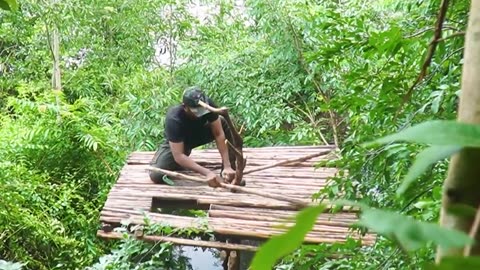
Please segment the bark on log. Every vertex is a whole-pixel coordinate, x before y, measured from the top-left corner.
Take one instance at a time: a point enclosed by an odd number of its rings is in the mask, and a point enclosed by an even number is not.
[[[465,148],[451,158],[447,178],[444,184],[442,200],[442,207],[440,215],[440,222],[443,227],[462,231],[468,234],[473,223],[474,219],[474,215],[470,216],[466,216],[451,210],[457,205],[469,206],[476,210],[480,204],[480,197],[479,193],[480,187],[480,166],[477,165],[480,158],[480,148]],[[462,75],[460,103],[457,120],[460,122],[474,124],[480,124],[480,11],[480,1],[471,1],[465,44],[464,62]],[[439,247],[437,251],[436,261],[440,262],[443,257],[450,256],[461,256],[463,252],[463,248],[457,248],[444,249]],[[477,231],[475,239],[477,244],[473,246],[469,255],[476,256],[480,255],[479,235]]]

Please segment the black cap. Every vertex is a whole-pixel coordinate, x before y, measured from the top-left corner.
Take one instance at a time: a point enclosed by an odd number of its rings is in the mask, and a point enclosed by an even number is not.
[[[200,87],[196,86],[194,86],[185,90],[183,97],[183,104],[190,108],[190,109],[193,113],[199,117],[209,112],[209,111],[198,105],[199,101],[202,101],[208,104],[206,95],[201,91]]]

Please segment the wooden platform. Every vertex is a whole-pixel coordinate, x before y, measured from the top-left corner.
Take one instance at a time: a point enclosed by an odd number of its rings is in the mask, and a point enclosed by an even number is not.
[[[150,152],[134,152],[129,157],[127,163],[122,170],[117,182],[111,190],[100,216],[101,223],[117,226],[124,220],[132,224],[144,224],[144,213],[153,221],[177,228],[190,228],[195,227],[207,229],[213,233],[217,239],[231,238],[246,239],[266,239],[285,230],[283,226],[292,226],[291,220],[297,212],[293,206],[288,203],[255,195],[236,193],[221,189],[214,189],[200,183],[183,180],[175,180],[175,186],[154,184],[149,178],[146,168],[154,153]],[[317,162],[329,158],[325,155],[304,162],[275,167],[243,176],[247,183],[246,187],[311,202],[311,196],[326,185],[326,179],[335,174],[337,170],[333,168],[313,168]],[[313,229],[305,238],[305,243],[332,243],[345,241],[349,235],[361,240],[365,246],[374,243],[374,235],[361,236],[351,233],[349,226],[356,221],[356,213],[344,212],[335,214],[327,213],[320,215]],[[283,147],[244,148],[244,154],[247,159],[246,170],[284,160],[333,149],[323,146],[303,146]],[[217,149],[193,150],[191,157],[200,164],[219,172],[220,168],[220,156]],[[207,217],[192,217],[161,213],[157,210],[165,207],[190,208],[207,210]],[[99,231],[98,236],[106,238],[119,238],[118,234]],[[194,172],[182,171],[186,174],[200,176]]]

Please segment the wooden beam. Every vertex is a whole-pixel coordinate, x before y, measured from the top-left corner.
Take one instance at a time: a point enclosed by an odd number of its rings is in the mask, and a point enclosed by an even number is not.
[[[271,164],[250,169],[243,172],[244,175],[250,173],[259,171],[283,165],[290,163],[296,162],[300,162],[316,157],[330,153],[332,152],[328,150],[327,151],[323,151],[318,153],[312,154],[298,158],[295,158],[286,160]]]
[[[284,195],[279,195],[267,193],[246,188],[235,185],[223,183],[219,183],[220,187],[228,189],[237,192],[256,195],[266,198],[268,198],[286,202],[292,204],[299,209],[309,206],[310,204],[303,200],[292,198],[287,197]],[[183,174],[150,166],[147,168],[150,170],[157,171],[163,173],[172,177],[176,177],[185,179],[199,182],[206,183],[206,180],[198,177]]]
[[[138,237],[137,239],[149,242],[169,242],[173,244],[180,245],[201,247],[214,248],[229,250],[256,251],[259,247],[248,245],[227,243],[215,241],[196,240],[179,238],[163,236],[147,235],[143,235],[142,237]],[[107,239],[123,239],[123,234],[116,232],[105,232],[100,229],[97,233],[97,236]]]

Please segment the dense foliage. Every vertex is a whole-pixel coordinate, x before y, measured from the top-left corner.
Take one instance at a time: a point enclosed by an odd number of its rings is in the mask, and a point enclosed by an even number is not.
[[[108,255],[111,245],[96,238],[99,211],[128,153],[134,150],[154,150],[163,138],[163,115],[168,107],[179,102],[182,89],[193,84],[203,86],[217,103],[230,107],[237,123],[244,126],[245,145],[252,146],[287,144],[338,144],[340,159],[332,165],[346,171],[333,180],[329,189],[317,195],[329,198],[361,199],[366,205],[394,210],[421,220],[435,222],[438,218],[441,185],[446,171],[445,161],[436,165],[401,196],[394,195],[420,146],[391,143],[373,150],[360,144],[430,119],[453,119],[456,111],[464,36],[459,35],[440,41],[425,79],[413,87],[425,58],[440,4],[439,0],[415,1],[246,1],[244,10],[234,5],[234,1],[209,1],[217,7],[216,13],[202,21],[189,11],[189,1],[147,0],[29,1],[23,0],[16,11],[0,11],[0,184],[3,204],[0,208],[0,258],[24,264],[27,269],[72,269],[90,266],[98,270],[114,259],[116,269],[128,269],[133,255],[149,248],[128,238]],[[320,269],[400,268],[412,269],[433,259],[433,245],[421,247],[407,256],[392,240],[381,239],[373,248],[361,248],[355,243],[303,247],[281,261],[278,269],[308,269],[314,265]],[[466,25],[469,1],[456,1],[450,4],[444,26],[444,36],[463,31]],[[51,50],[52,29],[59,29],[63,91],[52,91],[51,82],[53,60]],[[153,269],[173,251],[169,245],[162,245],[157,255],[141,269]],[[413,95],[406,95],[411,87]]]

